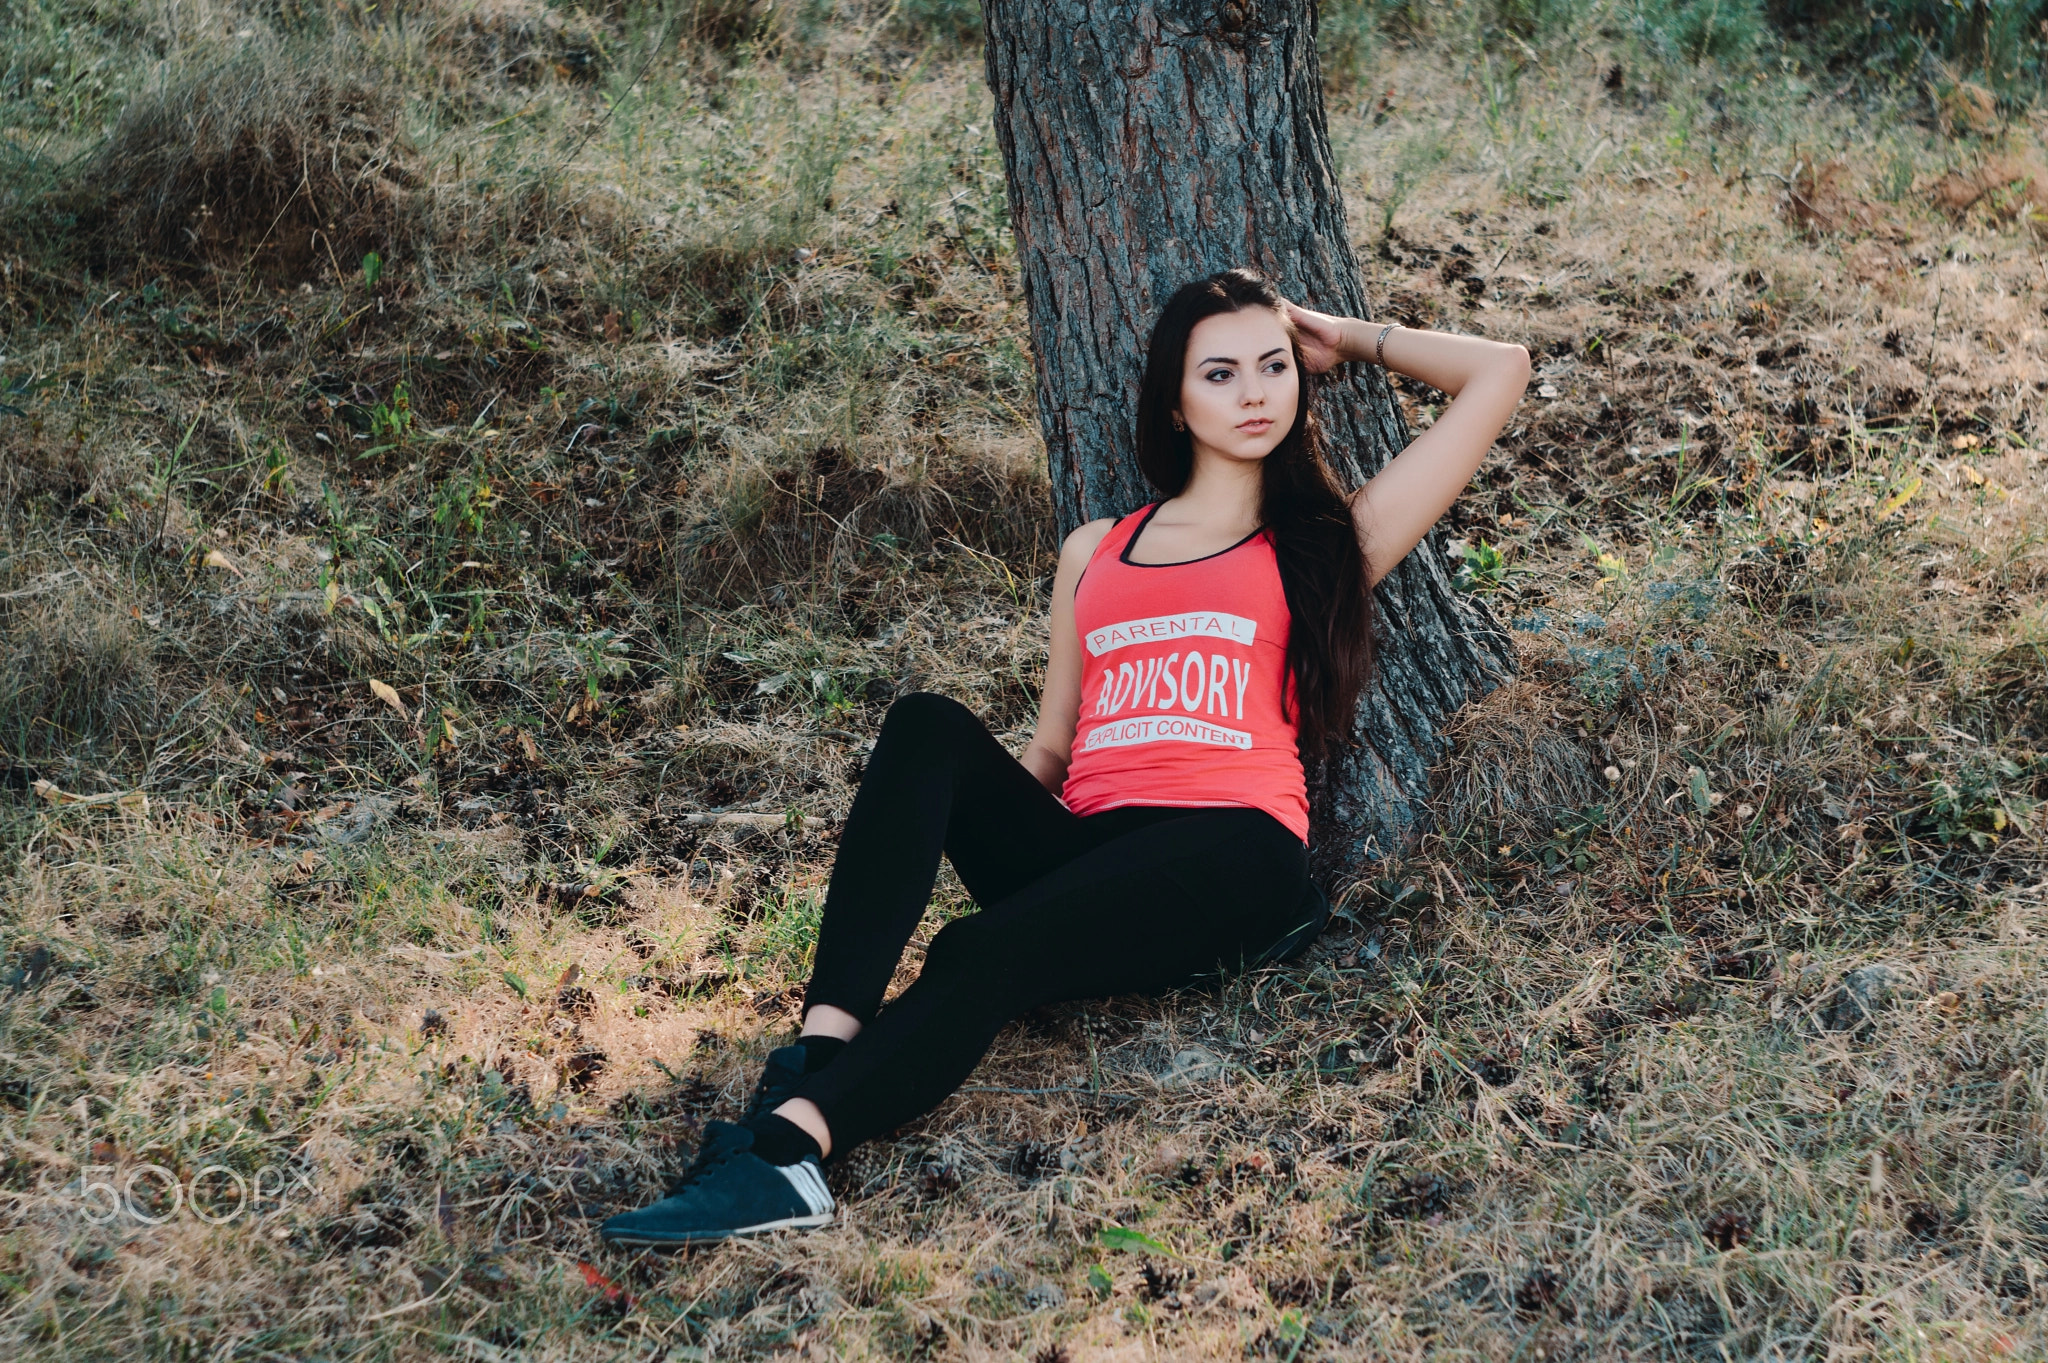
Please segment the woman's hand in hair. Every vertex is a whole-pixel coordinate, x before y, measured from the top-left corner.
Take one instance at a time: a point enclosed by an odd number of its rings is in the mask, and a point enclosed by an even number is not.
[[[1284,305],[1287,318],[1295,326],[1302,364],[1311,372],[1323,373],[1342,363],[1358,358],[1356,334],[1364,323],[1310,310],[1288,301]]]
[[[1436,420],[1350,498],[1372,581],[1376,583],[1413,549],[1469,482],[1524,393],[1533,369],[1526,348],[1470,336],[1404,327],[1386,328],[1356,319],[1331,316],[1287,302],[1282,306],[1297,332],[1302,365],[1319,373],[1346,361],[1376,359],[1390,371],[1418,379],[1454,399]]]

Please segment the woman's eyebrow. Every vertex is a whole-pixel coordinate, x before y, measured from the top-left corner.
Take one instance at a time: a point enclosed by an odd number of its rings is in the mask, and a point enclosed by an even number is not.
[[[1229,357],[1208,357],[1199,362],[1200,366],[1215,363],[1228,364],[1237,364],[1236,359]],[[1281,352],[1286,347],[1276,347],[1258,357],[1261,360]]]

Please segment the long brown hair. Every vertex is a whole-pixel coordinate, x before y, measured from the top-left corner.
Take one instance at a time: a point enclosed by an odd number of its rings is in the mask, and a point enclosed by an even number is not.
[[[1374,631],[1365,560],[1349,505],[1325,460],[1315,411],[1316,377],[1303,365],[1295,329],[1281,310],[1281,295],[1263,275],[1247,269],[1228,269],[1180,287],[1166,303],[1152,330],[1137,410],[1136,447],[1140,468],[1163,497],[1179,496],[1193,475],[1193,435],[1173,427],[1172,414],[1179,405],[1190,333],[1204,318],[1259,307],[1279,312],[1290,341],[1300,389],[1295,423],[1263,461],[1260,520],[1271,534],[1290,616],[1286,664],[1293,686],[1300,748],[1305,761],[1320,761],[1351,733],[1357,701],[1374,663]]]

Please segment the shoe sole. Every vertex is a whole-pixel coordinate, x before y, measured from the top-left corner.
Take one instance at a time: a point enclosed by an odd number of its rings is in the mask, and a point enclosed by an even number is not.
[[[600,1236],[609,1245],[628,1247],[657,1247],[707,1242],[783,1229],[814,1229],[830,1225],[835,1213],[827,1213],[786,1218],[745,1227],[669,1235],[657,1235],[636,1232],[608,1233],[600,1230]]]

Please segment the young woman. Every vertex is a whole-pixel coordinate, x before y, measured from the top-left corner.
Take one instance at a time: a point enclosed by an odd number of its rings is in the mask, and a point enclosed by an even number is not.
[[[927,693],[902,697],[888,713],[848,817],[831,877],[799,1041],[774,1051],[741,1123],[708,1123],[695,1163],[665,1200],[605,1222],[600,1234],[617,1246],[663,1246],[832,1220],[821,1162],[930,1110],[962,1083],[1006,1022],[1043,1003],[1170,990],[1224,967],[1279,958],[1307,943],[1328,911],[1307,877],[1304,762],[1346,736],[1372,660],[1371,585],[1409,553],[1467,483],[1523,393],[1531,367],[1522,347],[1324,315],[1287,303],[1260,275],[1235,269],[1184,286],[1167,303],[1152,332],[1137,416],[1138,459],[1164,499],[1120,519],[1091,521],[1066,538],[1054,580],[1049,661],[1035,738],[1018,760],[958,703]],[[1455,398],[1433,426],[1347,499],[1321,457],[1313,375],[1361,359],[1416,377]],[[926,907],[942,852],[981,908],[936,933],[918,979],[883,1009],[882,996]]]

